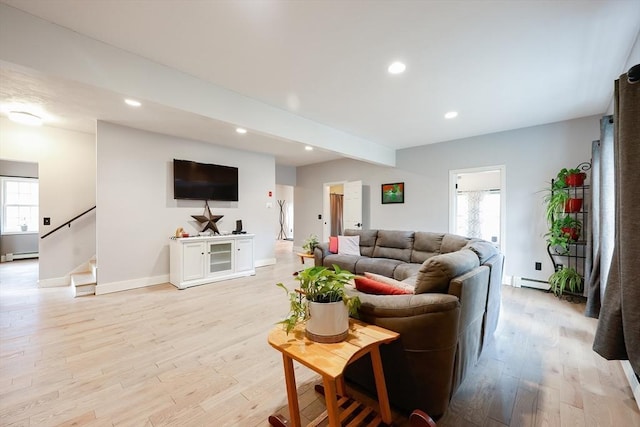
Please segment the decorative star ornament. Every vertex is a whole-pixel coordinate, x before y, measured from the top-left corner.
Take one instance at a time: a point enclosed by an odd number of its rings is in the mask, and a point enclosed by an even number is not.
[[[206,232],[209,228],[215,234],[220,234],[216,224],[224,215],[212,215],[212,214],[208,205],[208,202],[205,202],[205,207],[203,215],[192,215],[192,217],[201,224],[205,224],[204,229],[203,227],[202,232]]]

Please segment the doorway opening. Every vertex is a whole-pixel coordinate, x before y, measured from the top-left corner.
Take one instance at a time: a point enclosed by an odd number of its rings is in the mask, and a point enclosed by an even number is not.
[[[455,234],[483,239],[491,242],[504,253],[505,231],[505,169],[504,165],[478,168],[455,170],[450,171],[450,212],[449,231]]]
[[[323,188],[323,232],[322,241],[328,241],[330,236],[342,235],[345,229],[362,229],[362,181],[339,181],[341,182],[324,183]]]

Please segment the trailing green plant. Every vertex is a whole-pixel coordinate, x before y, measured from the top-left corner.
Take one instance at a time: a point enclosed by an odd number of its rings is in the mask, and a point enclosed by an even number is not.
[[[544,200],[547,205],[545,213],[548,224],[552,224],[556,216],[564,211],[565,204],[569,198],[569,194],[568,190],[564,187],[553,188],[558,181],[554,181],[552,187],[549,191]]]
[[[303,242],[303,246],[302,247],[307,253],[311,254],[313,253],[315,248],[319,243],[318,236],[314,234],[310,234],[308,238]]]
[[[560,296],[567,290],[573,293],[582,292],[583,277],[573,267],[563,267],[551,275],[548,280],[551,289],[556,296]]]
[[[284,289],[288,296],[290,303],[290,311],[285,319],[280,322],[288,334],[299,323],[305,321],[308,317],[308,302],[327,303],[343,301],[351,316],[356,316],[361,303],[357,296],[350,297],[345,291],[345,287],[355,276],[347,270],[342,270],[338,265],[333,265],[333,270],[320,266],[311,267],[296,273],[296,279],[300,284],[300,290],[289,291],[281,282],[275,285]]]

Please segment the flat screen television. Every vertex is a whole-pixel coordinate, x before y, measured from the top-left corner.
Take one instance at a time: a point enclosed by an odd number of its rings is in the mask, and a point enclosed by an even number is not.
[[[217,201],[238,201],[238,168],[234,167],[212,164],[207,164],[191,161],[174,159],[173,163],[174,183],[174,199],[206,200]]]

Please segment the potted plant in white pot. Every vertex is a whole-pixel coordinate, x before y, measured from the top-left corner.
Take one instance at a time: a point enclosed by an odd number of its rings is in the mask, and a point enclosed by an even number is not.
[[[347,337],[349,325],[349,314],[356,315],[360,304],[359,297],[349,297],[345,291],[345,285],[349,284],[354,275],[348,271],[340,269],[337,265],[333,265],[333,270],[320,266],[310,267],[296,274],[296,279],[300,284],[300,290],[290,291],[281,283],[276,284],[287,292],[290,302],[290,311],[287,317],[279,323],[283,325],[287,333],[291,332],[298,323],[306,321],[305,328],[305,334],[309,339],[317,342],[330,343],[340,342]]]

